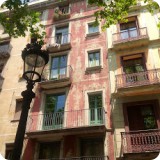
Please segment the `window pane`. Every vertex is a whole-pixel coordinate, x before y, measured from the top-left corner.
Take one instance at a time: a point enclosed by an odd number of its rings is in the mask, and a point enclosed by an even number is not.
[[[98,26],[94,26],[94,24],[89,24],[88,27],[88,31],[89,33],[93,33],[98,32],[99,27]]]
[[[62,95],[47,95],[46,97],[46,101],[45,112],[48,112],[46,113],[51,112],[53,112],[51,113],[56,112],[63,111],[64,110],[66,97],[65,94],[60,94]]]
[[[61,27],[56,29],[56,43],[61,44],[69,43],[68,42],[68,26],[64,26],[66,27]]]
[[[64,111],[64,109],[66,97],[65,95],[60,95],[58,96],[57,97],[57,105],[56,110],[57,112]]]
[[[137,37],[138,35],[137,30],[136,21],[130,21],[132,22],[124,23],[120,24],[121,39],[128,39],[130,37]]]
[[[89,67],[99,66],[100,64],[100,53],[99,52],[95,52],[93,53],[89,53],[88,58],[89,56]]]
[[[89,67],[95,66],[94,65],[94,55],[93,54],[89,54]]]
[[[65,55],[63,56],[55,57],[52,59],[51,74],[50,78],[53,79],[57,78],[55,79],[62,78],[61,74],[62,75],[63,75],[64,78],[66,74],[67,69],[66,71],[67,63],[67,56]]]
[[[143,117],[144,124],[144,128],[147,129],[153,129],[157,128],[155,116],[154,114],[152,105],[151,105],[147,104],[149,105],[143,106],[141,108],[141,113]]]
[[[59,61],[59,57],[54,57],[52,60],[52,70],[54,68],[58,68]]]
[[[60,59],[60,65],[61,69],[62,67],[66,67],[67,63],[67,56],[61,56]]]
[[[130,38],[131,37],[137,37],[138,36],[137,29],[135,28],[131,28],[133,29],[129,29]]]
[[[124,72],[127,74],[131,73],[135,73],[139,72],[144,71],[144,66],[142,56],[141,58],[137,58],[128,60],[124,60],[123,62]]]
[[[102,95],[101,94],[98,94],[94,95],[89,95],[89,107],[92,108],[98,108],[102,107]]]
[[[95,56],[96,66],[99,66],[100,64],[100,54],[99,53],[95,53]]]
[[[56,101],[56,96],[51,95],[47,95],[46,98],[45,112],[48,113],[53,113],[55,111],[56,103],[57,99]]]

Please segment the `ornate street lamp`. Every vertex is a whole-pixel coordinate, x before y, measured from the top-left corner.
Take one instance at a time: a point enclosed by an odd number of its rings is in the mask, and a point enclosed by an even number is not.
[[[27,82],[27,88],[26,90],[22,92],[23,101],[22,102],[22,110],[21,114],[17,131],[15,139],[13,152],[11,158],[11,160],[19,160],[20,158],[23,146],[23,142],[26,128],[26,124],[28,115],[28,112],[30,108],[30,104],[32,100],[35,96],[35,94],[32,90],[36,82],[40,82],[41,81],[41,77],[45,66],[48,62],[49,58],[48,53],[47,51],[41,49],[41,44],[40,46],[37,42],[33,42],[35,43],[27,44],[26,47],[22,52],[22,58],[24,62],[24,68],[23,77]]]

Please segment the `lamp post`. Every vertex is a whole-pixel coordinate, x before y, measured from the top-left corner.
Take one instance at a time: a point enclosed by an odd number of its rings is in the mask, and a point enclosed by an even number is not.
[[[33,42],[35,43],[27,44],[25,49],[22,52],[22,58],[24,62],[24,68],[23,77],[27,82],[27,88],[26,90],[22,92],[23,101],[22,102],[22,110],[16,135],[15,139],[13,152],[11,158],[11,160],[19,160],[20,158],[23,146],[23,142],[25,133],[27,120],[28,114],[30,108],[30,104],[32,100],[35,96],[35,94],[32,90],[36,82],[40,82],[41,81],[41,77],[45,66],[48,62],[49,59],[48,52],[44,50],[41,50],[41,44],[40,46],[37,42]]]

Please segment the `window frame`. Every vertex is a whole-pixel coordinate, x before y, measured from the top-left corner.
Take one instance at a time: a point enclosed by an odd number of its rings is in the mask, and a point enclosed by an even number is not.
[[[86,50],[85,55],[85,59],[86,73],[88,71],[101,70],[103,67],[103,53],[102,48],[98,48],[100,49],[88,50]],[[89,54],[93,53],[97,53],[95,52],[99,52],[99,65],[98,66],[94,66],[90,67],[89,64]]]
[[[138,20],[137,16],[133,16],[131,17],[125,18],[129,21],[125,23],[126,22],[120,22],[118,25],[118,33],[119,31],[120,36],[122,39],[122,40],[126,40],[132,38],[138,37],[139,35],[139,27]],[[125,25],[125,26],[129,24],[129,23],[133,23],[131,22],[135,22],[135,24],[136,28],[135,26],[136,30],[137,36],[132,36],[134,37],[131,36],[129,30],[130,32],[130,29],[129,28],[123,31],[123,30],[121,30],[121,25]],[[129,33],[128,37],[124,38],[125,39],[122,38],[123,36],[121,34],[126,33],[124,31],[129,31],[127,33]],[[123,35],[127,36],[125,34]]]
[[[52,63],[52,59],[55,57],[63,56],[67,56],[67,68],[69,65],[70,56],[69,55],[70,51],[60,51],[62,52],[58,52],[49,54],[49,61],[46,67],[46,70],[49,70],[49,73],[51,69]],[[47,75],[47,78],[50,79],[50,73]],[[69,75],[68,68],[67,70],[67,77]]]
[[[89,29],[89,25],[93,25],[94,23],[94,21],[89,21],[91,22],[87,22],[86,29],[86,37],[95,36],[100,34],[100,26],[101,28],[100,24],[97,26],[96,26],[98,30],[95,32],[91,32],[90,34]]]
[[[53,56],[50,56],[50,63],[49,63],[49,78],[51,80],[53,79],[51,78],[51,71],[53,68],[52,68],[52,65],[53,65],[53,59],[57,57],[63,57],[63,56],[66,56],[66,71],[65,72],[66,77],[68,77],[69,72],[68,72],[68,68],[67,68],[68,67],[68,53],[67,52],[62,52],[61,54],[53,55]],[[60,69],[60,67],[58,67],[57,69]],[[57,63],[60,65],[60,62]],[[61,74],[58,74],[59,77]],[[58,80],[59,78],[56,78]],[[61,78],[60,78],[61,79]]]
[[[45,96],[45,100],[44,113],[47,111],[45,111],[47,103],[46,101],[47,97],[48,96],[53,96],[58,97],[60,95],[65,95],[64,109],[63,111],[64,113],[66,102],[66,93],[65,92],[61,92],[59,93],[55,94],[57,93],[51,94],[46,94]],[[55,105],[55,110],[57,110],[56,106]],[[54,113],[58,112],[56,111],[52,112]],[[56,100],[56,102],[57,102],[57,101]]]
[[[21,97],[20,99],[16,99],[15,107],[13,120],[10,121],[12,122],[19,122],[22,110],[22,107],[23,100]],[[18,110],[19,108],[20,110]],[[19,103],[20,103],[20,104],[19,105]],[[18,114],[18,112],[19,112],[19,113]],[[20,109],[20,108],[21,108],[21,109]]]
[[[70,43],[70,34],[69,30],[70,32],[69,24],[65,24],[63,25],[59,25],[55,26],[55,31],[54,35],[55,39],[54,38],[55,43],[62,45],[64,45]],[[61,28],[66,28],[68,31],[67,35],[66,33],[67,37],[67,41],[65,43],[64,38],[63,36],[66,34],[63,35],[63,32],[57,33],[57,30]],[[62,33],[61,38],[61,43],[57,43],[56,36],[57,38],[57,34],[59,34]],[[64,41],[64,42],[63,43],[63,41]]]
[[[105,89],[94,89],[92,90],[86,90],[85,93],[85,109],[89,109],[89,104],[88,95],[101,94],[102,94],[102,105],[104,109],[106,109],[105,104],[106,104],[105,99],[105,95],[106,97],[105,93]]]

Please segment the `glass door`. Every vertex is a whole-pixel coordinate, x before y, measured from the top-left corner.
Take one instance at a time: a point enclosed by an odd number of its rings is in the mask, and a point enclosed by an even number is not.
[[[148,80],[148,77],[144,71],[145,71],[145,67],[143,62],[143,58],[141,57],[139,58],[131,59],[127,60],[123,60],[123,69],[126,75],[126,82],[129,83],[133,83],[139,81],[139,82],[143,81]]]
[[[121,39],[127,39],[137,37],[138,35],[136,23],[136,21],[130,21],[132,22],[124,23],[120,24],[120,27]]]
[[[65,101],[66,97],[65,94],[60,94],[56,95],[47,95],[46,98],[45,108],[43,120],[43,129],[48,129],[61,128],[63,125],[64,109],[65,105]]]
[[[90,122],[91,126],[93,124],[99,124],[103,123],[103,112],[102,108],[103,110],[102,105],[102,95],[100,94],[96,94],[94,95],[89,95],[89,102],[90,118]]]
[[[61,27],[56,29],[56,43],[61,44],[69,43],[68,42],[68,26],[64,26],[66,27]]]

